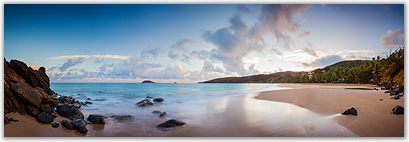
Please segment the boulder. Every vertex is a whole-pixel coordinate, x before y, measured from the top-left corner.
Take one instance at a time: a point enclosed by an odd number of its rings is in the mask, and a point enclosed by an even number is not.
[[[400,99],[400,95],[396,95],[390,98],[396,100],[399,99]]]
[[[156,98],[152,101],[159,102],[161,102],[165,100],[162,98]]]
[[[30,86],[23,82],[25,81],[20,80],[19,82],[11,85],[11,87],[13,90],[15,92],[25,101],[39,108],[42,100],[42,96],[38,91],[34,91],[36,90]]]
[[[86,100],[91,100],[91,98],[87,98]]]
[[[74,108],[81,108],[82,104],[79,102],[77,102],[75,103],[72,104],[76,107]]]
[[[164,112],[160,114],[159,117],[163,117],[168,113]]]
[[[348,109],[341,114],[343,115],[352,115],[357,116],[357,110],[354,108],[352,107]]]
[[[42,100],[42,104],[47,104],[51,107],[56,107],[58,104],[58,100],[56,99],[48,99],[46,100]]]
[[[158,125],[155,127],[163,128],[167,128],[172,127],[185,125],[186,123],[182,121],[174,119],[170,119],[172,120],[169,120]]]
[[[104,117],[104,116],[97,114],[90,114],[87,119],[89,121],[93,124],[105,124]]]
[[[27,105],[27,114],[34,117],[37,117],[39,113],[40,115],[41,111],[34,106],[30,105]]]
[[[62,123],[62,127],[63,126],[67,129],[71,130],[75,130],[74,126],[66,120],[64,120],[60,123]]]
[[[93,101],[105,101],[105,99],[96,99]]]
[[[94,104],[92,102],[86,101],[85,104]]]
[[[400,92],[393,90],[391,91],[390,92],[390,96],[396,95],[400,94],[398,93]]]
[[[398,87],[397,91],[400,92],[404,92],[404,86],[402,85],[398,85]]]
[[[70,118],[72,116],[75,106],[70,104],[59,104],[61,105],[57,105],[57,111],[59,115],[63,117]]]
[[[9,118],[5,116],[4,117],[4,124],[9,124]]]
[[[49,99],[49,95],[48,94],[44,89],[39,87],[35,87],[34,89],[41,94],[42,99]]]
[[[130,115],[112,115],[114,116],[110,116],[116,120],[131,120],[134,118]]]
[[[158,110],[155,110],[151,113],[160,113],[158,114],[162,113],[162,112]]]
[[[43,112],[39,114],[38,113],[37,119],[38,121],[46,124],[49,124],[54,121],[54,118],[52,117],[48,114],[44,112]]]
[[[71,122],[71,123],[73,127],[81,133],[84,134],[88,132],[87,128],[86,127],[86,123],[84,119],[78,119]]]
[[[385,93],[390,93],[392,91],[389,90],[387,91],[383,92]]]
[[[149,105],[153,106],[154,104],[148,99],[144,99],[146,100],[143,100],[137,103],[138,106],[149,106]]]
[[[61,125],[58,123],[54,123],[50,125],[54,128],[57,128]]]
[[[149,96],[148,96],[145,98],[153,98]]]
[[[72,116],[69,118],[72,120],[80,119],[84,119],[84,117],[83,113],[79,110],[78,109],[74,109],[73,112]]]
[[[40,67],[37,71],[39,73],[43,80],[44,81],[49,85],[50,80],[46,73],[46,71],[44,67]]]
[[[392,109],[393,114],[397,114],[396,115],[400,114],[404,114],[404,108],[398,105],[396,106]]]
[[[51,109],[50,105],[46,104],[41,104],[41,111],[45,112],[49,114],[52,114],[53,110]]]

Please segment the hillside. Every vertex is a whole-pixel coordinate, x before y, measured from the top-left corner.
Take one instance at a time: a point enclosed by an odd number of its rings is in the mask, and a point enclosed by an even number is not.
[[[327,69],[333,70],[337,68],[343,67],[342,68],[348,67],[349,68],[358,67],[362,65],[365,65],[366,60],[347,60],[345,61],[341,61],[334,64],[330,65],[326,67],[324,67],[325,70],[329,70]]]

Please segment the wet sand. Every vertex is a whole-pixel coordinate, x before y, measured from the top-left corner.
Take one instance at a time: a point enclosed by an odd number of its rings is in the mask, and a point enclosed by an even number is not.
[[[377,91],[373,90],[366,90],[344,89],[345,88],[373,88],[377,87],[373,85],[341,84],[325,84],[319,85],[305,84],[279,84],[280,87],[290,87],[290,90],[282,90],[262,92],[255,98],[266,100],[284,102],[294,104],[320,114],[327,115],[341,113],[348,108],[353,107],[359,112],[357,116],[348,115],[350,116],[339,116],[335,117],[336,122],[361,137],[404,137],[404,115],[397,115],[391,114],[393,108],[397,105],[404,107],[404,98],[396,100],[390,99],[389,93],[384,93],[386,90],[381,90]]]
[[[22,116],[15,113],[5,115],[19,120],[19,122],[13,122],[4,126],[4,137],[36,136],[53,137],[59,136],[72,137],[96,136],[109,137],[123,136],[128,137],[138,136],[147,137],[268,137],[281,137],[328,136],[372,136],[376,137],[383,136],[403,136],[404,123],[404,119],[403,115],[397,115],[389,114],[395,105],[400,105],[404,107],[403,99],[395,100],[390,99],[389,94],[384,94],[382,90],[377,91],[371,90],[345,90],[346,86],[340,86],[341,84],[326,86],[311,84],[306,85],[296,84],[280,84],[279,87],[293,88],[291,89],[269,91],[258,93],[259,92],[224,97],[198,102],[193,102],[197,107],[184,109],[186,110],[176,114],[169,114],[163,118],[161,118],[149,112],[153,111],[148,108],[144,114],[140,116],[129,113],[135,116],[134,120],[130,121],[119,121],[107,117],[105,125],[99,124],[86,125],[89,131],[87,134],[82,134],[73,130],[67,130],[61,126],[57,128],[53,128],[48,124],[43,125],[34,118],[26,115]],[[158,124],[172,118],[176,118],[186,122],[186,125],[179,127],[167,129],[159,129],[154,127]],[[358,116],[343,116],[338,114],[353,106],[358,110]],[[85,118],[93,111],[83,111]],[[66,118],[58,117],[54,122],[60,122]],[[363,85],[363,87],[374,87],[370,85]],[[183,105],[175,107],[183,108]],[[381,98],[385,99],[382,101],[378,100]]]

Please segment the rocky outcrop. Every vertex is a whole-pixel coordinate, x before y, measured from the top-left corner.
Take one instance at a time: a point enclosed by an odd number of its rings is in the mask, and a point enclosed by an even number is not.
[[[182,121],[174,119],[170,119],[172,120],[169,120],[158,125],[155,127],[162,128],[166,128],[180,126],[185,125],[186,123]]]
[[[71,123],[74,128],[79,131],[79,132],[84,134],[88,132],[87,127],[86,129],[86,124],[87,124],[85,120],[83,119],[78,119],[71,122]]]
[[[357,110],[354,108],[352,107],[348,109],[341,114],[343,115],[352,115],[357,116]]]
[[[89,121],[93,124],[105,124],[104,117],[104,116],[97,114],[90,114],[87,119]]]
[[[43,113],[38,114],[37,119],[39,121],[46,124],[49,124],[54,121],[54,118],[45,112],[41,112]]]

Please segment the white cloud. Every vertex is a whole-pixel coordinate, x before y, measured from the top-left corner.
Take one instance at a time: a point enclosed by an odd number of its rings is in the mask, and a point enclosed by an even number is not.
[[[53,60],[64,59],[68,59],[83,58],[88,58],[92,56],[86,55],[67,55],[69,56],[65,56],[51,57],[46,59],[49,60]]]
[[[381,44],[385,47],[388,48],[396,48],[398,46],[404,46],[404,31],[402,29],[398,29],[394,31],[390,30],[387,31],[387,35],[382,35],[382,37],[380,39]]]
[[[117,59],[121,59],[125,60],[130,59],[131,56],[127,56],[113,55],[105,54],[107,55],[92,55],[92,57],[99,58],[104,58]]]

